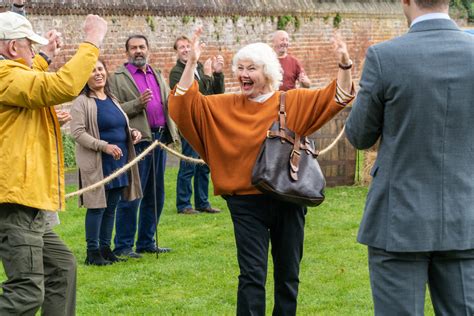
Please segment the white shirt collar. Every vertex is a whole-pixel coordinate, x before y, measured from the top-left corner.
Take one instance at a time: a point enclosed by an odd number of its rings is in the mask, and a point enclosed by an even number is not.
[[[417,23],[428,20],[437,19],[446,19],[450,20],[450,18],[448,14],[444,13],[429,13],[420,16],[413,20],[410,26],[411,27]]]
[[[262,103],[269,99],[275,92],[276,91],[273,91],[266,94],[260,95],[254,98],[249,98],[250,100],[255,102]]]

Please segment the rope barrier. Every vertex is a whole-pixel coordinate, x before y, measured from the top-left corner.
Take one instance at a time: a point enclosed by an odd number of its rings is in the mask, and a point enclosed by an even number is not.
[[[135,158],[131,161],[126,164],[121,168],[117,170],[102,180],[94,184],[71,193],[65,195],[65,198],[68,199],[75,196],[81,195],[87,192],[95,189],[104,185],[120,175],[127,171],[140,160],[142,159],[150,152],[158,146],[169,152],[182,160],[192,163],[199,164],[206,164],[202,159],[198,159],[186,156],[160,142],[156,139],[154,142]],[[345,125],[341,131],[331,144],[324,149],[319,152],[319,155],[324,155],[333,148],[342,137],[344,133]]]
[[[120,175],[127,171],[140,160],[144,158],[150,151],[159,146],[176,156],[182,159],[192,163],[201,164],[205,164],[204,160],[185,156],[162,143],[156,140],[154,142],[135,158],[131,161],[126,164],[120,169],[117,170],[102,180],[90,186],[71,193],[65,195],[66,199],[76,196],[95,189],[109,182]]]
[[[341,131],[332,143],[324,149],[319,152],[319,155],[323,155],[325,154],[333,148],[336,144],[342,137],[344,134],[345,129],[345,125],[344,125]]]

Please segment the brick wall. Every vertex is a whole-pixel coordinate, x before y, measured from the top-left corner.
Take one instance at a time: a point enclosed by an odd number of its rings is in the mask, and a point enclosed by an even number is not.
[[[163,1],[106,1],[102,4],[92,1],[69,0],[47,1],[29,0],[28,5],[29,18],[37,31],[42,32],[55,28],[63,33],[65,45],[61,53],[52,65],[54,69],[65,63],[73,53],[82,39],[82,23],[87,12],[101,13],[109,23],[109,29],[102,52],[103,57],[112,71],[125,60],[124,43],[129,34],[143,33],[150,39],[151,56],[150,63],[161,69],[167,79],[170,70],[175,63],[175,54],[172,47],[176,37],[183,34],[190,36],[197,25],[202,25],[205,31],[203,38],[207,45],[202,60],[214,54],[223,54],[225,61],[226,91],[237,91],[238,87],[231,73],[231,60],[234,53],[243,45],[257,41],[270,42],[270,34],[277,29],[279,16],[291,16],[293,20],[285,27],[290,35],[290,52],[300,59],[315,88],[328,83],[336,74],[337,66],[332,49],[331,38],[334,31],[335,16],[340,16],[339,30],[347,41],[350,53],[354,63],[354,77],[359,78],[365,52],[368,46],[377,42],[389,39],[406,31],[406,23],[397,1],[384,0],[358,1],[326,1],[322,0],[309,2],[304,0],[288,1],[271,1],[270,5],[263,5],[263,1],[248,0],[240,1],[211,0],[207,1],[173,1],[173,6]],[[0,9],[8,7],[8,3],[2,2]],[[221,2],[218,6],[212,5]]]
[[[101,53],[111,71],[125,61],[124,44],[127,37],[132,34],[140,33],[149,37],[151,53],[150,63],[162,70],[166,79],[176,60],[173,45],[175,38],[183,34],[190,36],[195,26],[203,26],[205,31],[203,38],[207,46],[201,60],[216,54],[223,54],[226,63],[225,72],[227,93],[238,91],[238,86],[231,72],[231,60],[234,53],[242,46],[257,41],[271,43],[270,34],[275,31],[284,16],[291,20],[285,28],[290,35],[290,52],[300,60],[312,82],[312,88],[326,85],[337,73],[337,64],[332,49],[331,38],[336,26],[346,40],[354,63],[353,78],[359,80],[366,50],[372,44],[392,38],[406,32],[407,26],[398,0],[290,0],[234,0],[97,0],[28,0],[29,18],[37,31],[42,32],[55,28],[63,34],[65,42],[64,48],[51,67],[55,70],[69,59],[82,39],[82,23],[87,13],[101,14],[109,22],[109,30]],[[319,157],[329,185],[353,184],[355,169],[355,151],[346,140],[342,140],[329,155]],[[316,136],[319,149],[325,148],[335,137],[341,129],[348,111],[345,111],[320,130]],[[6,0],[0,0],[0,11],[10,7]]]

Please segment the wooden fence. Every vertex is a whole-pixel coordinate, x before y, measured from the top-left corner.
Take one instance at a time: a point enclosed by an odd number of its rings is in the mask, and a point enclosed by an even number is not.
[[[317,158],[326,178],[327,184],[329,186],[351,185],[354,184],[356,168],[356,151],[344,135],[339,141],[334,148]],[[345,109],[318,131],[311,136],[311,138],[315,139],[317,149],[321,150],[330,145],[340,132],[352,108],[349,107]]]

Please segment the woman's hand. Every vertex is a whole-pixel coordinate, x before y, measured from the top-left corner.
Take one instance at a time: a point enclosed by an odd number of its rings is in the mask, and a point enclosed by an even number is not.
[[[195,31],[191,41],[191,49],[188,54],[188,60],[186,63],[185,68],[180,79],[178,83],[178,87],[180,88],[185,91],[191,87],[194,81],[194,72],[197,66],[197,62],[201,54],[202,49],[205,45],[200,42],[200,37],[202,32],[202,28],[200,27],[195,30]],[[176,91],[180,90],[177,87]]]
[[[342,37],[339,32],[335,32],[333,40],[335,53],[336,53],[337,60],[339,64],[339,69],[337,77],[337,82],[340,88],[348,94],[353,94],[352,87],[353,89],[351,73],[352,62],[349,55],[346,43],[343,41]]]
[[[119,158],[123,156],[121,149],[116,145],[111,144],[107,144],[105,149],[105,153],[106,153],[113,156],[114,159],[116,160],[121,159]]]
[[[342,64],[348,64],[350,63],[350,59],[346,44],[342,38],[341,34],[339,32],[335,32],[334,35],[333,40],[334,48],[337,59],[338,62]]]
[[[131,133],[133,144],[135,144],[139,142],[141,140],[142,136],[141,132],[135,129],[134,128],[131,132]]]

